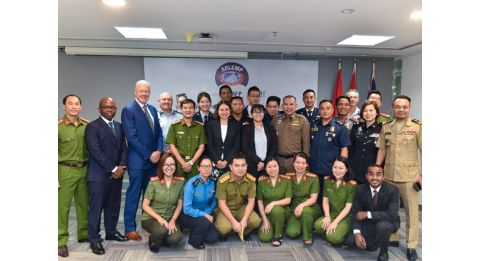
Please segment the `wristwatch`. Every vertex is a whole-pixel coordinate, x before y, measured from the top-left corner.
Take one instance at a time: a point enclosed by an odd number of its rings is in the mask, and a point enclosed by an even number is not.
[[[192,161],[188,161],[188,163],[192,166],[193,166],[193,162]]]

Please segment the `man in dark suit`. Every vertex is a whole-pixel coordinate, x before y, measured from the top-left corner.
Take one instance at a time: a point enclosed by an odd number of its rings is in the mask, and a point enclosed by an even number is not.
[[[368,167],[366,177],[368,184],[363,184],[359,186],[356,193],[351,212],[351,216],[353,233],[348,233],[345,243],[349,246],[374,251],[379,247],[380,249],[379,255],[377,260],[388,260],[388,248],[390,235],[400,227],[400,219],[398,215],[399,205],[399,189],[387,182],[383,182],[384,178],[384,173],[382,167],[378,165],[373,165]]]
[[[144,194],[146,188],[151,177],[156,176],[156,165],[163,150],[163,137],[155,107],[147,103],[150,96],[150,85],[146,80],[141,80],[136,83],[134,94],[136,99],[123,108],[121,117],[124,131],[128,144],[128,164],[129,186],[126,193],[124,216],[125,228],[126,236],[132,240],[140,241],[141,237],[136,230],[136,222],[135,220],[140,196]]]
[[[88,162],[87,181],[89,193],[88,236],[92,252],[98,255],[103,255],[105,251],[101,243],[102,240],[99,234],[102,209],[104,211],[104,224],[106,232],[106,240],[113,240],[123,242],[129,239],[118,232],[116,228],[118,221],[120,209],[122,183],[127,161],[127,150],[126,143],[121,124],[113,120],[117,110],[115,101],[111,98],[105,97],[100,100],[98,109],[100,113],[101,117],[87,125],[85,132],[85,140],[90,157]]]

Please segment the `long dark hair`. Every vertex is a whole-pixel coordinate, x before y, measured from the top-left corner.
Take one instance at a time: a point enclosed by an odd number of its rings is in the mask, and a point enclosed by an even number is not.
[[[230,116],[232,113],[231,103],[230,102],[221,100],[221,101],[216,104],[215,106],[215,110],[213,114],[213,117],[218,120],[220,120],[219,113],[218,115],[219,111],[219,107],[222,105],[227,105],[229,107],[230,111]]]
[[[347,182],[353,179],[352,175],[350,171],[349,162],[348,164],[348,159],[342,156],[337,156],[333,162],[338,161],[344,164],[347,170],[343,178],[343,180]],[[329,177],[329,179],[335,181],[337,180],[332,171],[332,173]],[[333,163],[332,166],[333,168]]]
[[[173,178],[174,177],[178,175],[178,172],[177,163],[173,154],[169,153],[163,153],[160,158],[158,167],[156,172],[157,176],[160,180],[163,179],[164,175],[163,170],[163,166],[165,165],[165,161],[170,157],[174,160],[175,164],[175,170],[173,174]]]

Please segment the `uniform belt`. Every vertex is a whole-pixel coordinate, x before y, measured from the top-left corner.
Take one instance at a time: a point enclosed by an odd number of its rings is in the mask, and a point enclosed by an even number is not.
[[[62,161],[64,162],[58,162],[58,164],[71,167],[80,168],[81,168],[87,165],[87,161],[83,162],[68,162]]]
[[[291,154],[277,154],[277,156],[279,156],[283,158],[291,158],[296,154],[293,153]]]

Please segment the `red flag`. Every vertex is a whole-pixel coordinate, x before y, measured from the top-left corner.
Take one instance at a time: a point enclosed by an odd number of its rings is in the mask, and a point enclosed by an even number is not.
[[[356,62],[354,59],[353,64],[353,69],[352,76],[350,84],[350,89],[357,89],[357,84],[356,67]]]
[[[337,75],[335,87],[334,89],[332,101],[334,109],[334,117],[337,113],[336,106],[336,98],[343,95],[342,77],[341,66],[341,60],[339,60],[338,63]]]

